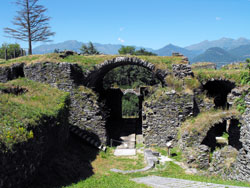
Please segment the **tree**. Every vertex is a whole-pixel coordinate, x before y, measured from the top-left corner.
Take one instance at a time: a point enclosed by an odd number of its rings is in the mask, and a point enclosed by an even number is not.
[[[60,53],[60,49],[54,49],[54,53]]]
[[[51,41],[48,37],[55,35],[55,33],[50,31],[50,27],[48,23],[50,19],[50,17],[49,17],[44,14],[47,10],[43,5],[39,5],[37,4],[38,0],[16,0],[16,4],[21,7],[19,11],[17,11],[17,16],[14,17],[13,24],[18,27],[16,29],[8,28],[4,28],[4,32],[10,37],[20,40],[24,41],[28,41],[29,45],[29,49],[28,51],[29,55],[32,55],[32,42],[44,41],[45,42]]]
[[[141,48],[140,50],[135,51],[135,53],[133,54],[138,55],[142,55],[151,56],[155,56],[157,55],[151,52],[147,51],[146,50],[145,48]]]
[[[83,44],[81,48],[80,47],[80,51],[83,53],[81,54],[94,55],[100,54],[94,46],[92,42],[88,42],[90,43],[87,45]]]
[[[131,46],[123,46],[118,50],[119,54],[128,54],[133,55],[135,52],[135,47]]]
[[[0,58],[3,59],[5,58],[5,50],[7,50],[7,59],[15,58],[25,54],[25,51],[21,48],[19,44],[15,43],[17,44],[5,44],[7,43],[1,45],[3,46],[0,49]]]
[[[135,51],[135,47],[131,46],[123,46],[118,50],[119,54],[123,54],[136,55],[142,55],[151,56],[155,56],[157,55],[151,52],[146,51],[146,49],[145,48],[141,48],[140,50]]]

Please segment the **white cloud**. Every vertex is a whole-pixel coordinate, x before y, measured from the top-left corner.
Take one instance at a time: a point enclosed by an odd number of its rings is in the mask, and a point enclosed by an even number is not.
[[[125,28],[123,27],[121,27],[120,29],[121,33]]]
[[[125,41],[119,37],[118,40],[119,41],[122,43],[126,42]]]
[[[218,21],[219,21],[223,18],[219,17],[214,18]]]

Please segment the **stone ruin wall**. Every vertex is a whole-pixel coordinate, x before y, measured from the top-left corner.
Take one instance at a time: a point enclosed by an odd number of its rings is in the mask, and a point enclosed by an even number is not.
[[[143,121],[142,126],[142,130],[144,142],[147,146],[153,146],[153,145],[157,146],[166,147],[166,143],[171,140],[176,143],[178,138],[177,137],[178,129],[183,121],[188,117],[192,116],[193,112],[193,96],[187,94],[181,96],[174,91],[164,93],[156,100],[146,100],[143,105],[143,110],[142,115]]]
[[[79,86],[81,86],[85,80],[85,76],[82,71],[82,70],[77,64],[65,63],[50,63],[38,63],[30,65],[24,66],[24,76],[29,79],[35,81],[46,83],[52,86],[70,93],[70,111],[69,120],[70,126],[76,126],[86,133],[89,132],[89,136],[96,140],[97,142],[105,144],[107,142],[106,138],[105,123],[105,119],[106,115],[103,111],[103,104],[98,102],[96,94],[90,90],[84,89],[80,89]],[[77,132],[80,134],[80,131]]]
[[[40,63],[28,65],[18,63],[7,67],[0,67],[0,82],[4,82],[21,77],[25,77],[32,80],[46,83],[70,93],[71,97],[70,98],[71,102],[70,109],[69,122],[72,126],[76,126],[88,132],[102,143],[107,143],[105,124],[107,114],[103,113],[104,106],[95,98],[93,93],[83,90],[79,90],[79,86],[83,84],[86,78],[79,66],[77,64],[65,63]],[[180,96],[175,91],[167,92],[158,100],[145,101],[143,109],[143,123],[142,127],[145,145],[152,145],[165,146],[167,140],[172,139],[176,142],[178,140],[177,129],[185,119],[187,117],[197,113],[196,110],[205,111],[212,108],[212,103],[199,98],[201,91],[194,92],[194,95],[184,95]],[[250,145],[247,141],[250,139],[249,116],[249,106],[244,116],[244,126],[242,126],[241,135],[241,139],[243,146],[237,158],[235,165],[237,168],[237,175],[235,179],[242,180],[250,179],[250,159],[248,153],[250,150]],[[172,68],[176,77],[182,78],[186,76],[192,76],[192,72],[189,65],[178,65]],[[203,157],[207,151],[207,148],[199,146],[197,151],[200,162],[207,163],[206,158]],[[247,104],[249,105],[249,94],[246,98]],[[1,162],[5,159],[1,158]]]
[[[250,93],[248,93],[245,97],[246,110],[244,114],[243,115],[243,124],[241,128],[240,140],[242,143],[242,149],[240,149],[240,150],[235,163],[234,166],[234,170],[230,177],[232,179],[241,180],[245,180],[249,181],[250,179]]]
[[[24,65],[23,63],[18,63],[13,65],[5,67],[0,67],[0,82],[6,83],[5,82],[21,77],[25,77],[31,80],[49,84],[54,87],[61,89],[70,93],[69,109],[67,109],[67,114],[61,114],[61,116],[56,118],[47,117],[43,117],[47,121],[40,120],[39,129],[32,130],[36,136],[36,137],[27,143],[15,145],[14,152],[0,153],[0,187],[23,187],[29,183],[28,181],[36,172],[42,161],[46,161],[52,153],[62,149],[67,142],[69,134],[70,126],[77,126],[86,131],[92,137],[101,143],[106,143],[105,122],[103,113],[101,107],[95,98],[95,94],[87,90],[82,90],[78,88],[82,81],[83,75],[80,68],[76,64],[62,63],[40,63],[28,65]]]

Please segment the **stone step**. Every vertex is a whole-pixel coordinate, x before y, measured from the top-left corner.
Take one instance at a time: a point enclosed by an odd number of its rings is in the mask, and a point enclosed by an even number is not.
[[[116,156],[131,156],[136,155],[136,149],[115,149],[114,154]]]
[[[103,145],[99,142],[101,141],[98,141],[94,138],[88,133],[87,134],[86,130],[83,130],[78,127],[74,126],[71,126],[70,129],[71,132],[79,137],[85,141],[89,144],[100,150],[106,151],[104,150],[106,150],[106,146]]]

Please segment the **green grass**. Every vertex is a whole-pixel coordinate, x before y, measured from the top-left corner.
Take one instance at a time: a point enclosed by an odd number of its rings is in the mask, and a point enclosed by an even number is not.
[[[227,180],[224,180],[218,176],[211,176],[199,175],[195,175],[185,174],[185,171],[179,166],[172,162],[169,162],[165,164],[167,165],[159,165],[157,166],[158,170],[154,172],[151,172],[148,174],[152,175],[156,175],[160,176],[173,178],[184,179],[193,181],[197,181],[211,183],[227,185],[241,186],[246,187],[250,187],[250,184],[247,182],[243,182]]]
[[[243,84],[242,83],[242,79],[241,81],[242,76],[249,73],[248,70],[244,69],[229,70],[225,70],[219,69],[221,70],[205,69],[200,69],[198,70],[193,70],[195,77],[201,82],[205,82],[213,78],[216,79],[224,79],[229,80],[234,82],[238,85],[245,85]]]
[[[146,165],[143,162],[143,154],[137,154],[137,156],[131,157],[116,157],[112,154],[115,148],[108,148],[107,153],[101,152],[100,153],[92,164],[95,174],[86,180],[81,181],[71,185],[63,188],[93,188],[91,187],[100,188],[115,188],[119,187],[124,188],[143,188],[147,186],[141,184],[133,183],[130,179],[138,177],[143,177],[152,175],[175,178],[191,180],[196,181],[207,182],[219,184],[240,186],[249,187],[249,183],[245,182],[232,181],[224,180],[219,177],[213,176],[191,175],[185,174],[184,170],[173,162],[168,162],[164,164],[158,164],[155,169],[145,172],[130,174],[125,175],[117,173],[111,172],[110,169],[115,168],[123,170],[127,170],[138,169],[142,168]],[[166,150],[159,148],[154,148],[162,153],[166,154]],[[177,152],[177,150],[173,149],[172,152]]]
[[[245,61],[244,63],[242,62],[234,64],[228,64],[222,67],[221,69],[225,70],[236,69],[242,69],[246,68],[247,64]]]
[[[233,116],[237,118],[240,114],[236,109],[232,109],[227,111],[219,110],[212,110],[200,113],[198,116],[188,119],[183,123],[180,129],[180,134],[184,133],[186,131],[190,134],[188,135],[193,135],[194,138],[196,134],[203,135],[205,136],[207,132],[213,125],[222,121],[222,119],[224,119],[228,117],[232,117]]]
[[[13,145],[19,143],[24,142],[34,137],[32,129],[39,124],[39,120],[44,116],[57,117],[57,115],[65,109],[66,104],[65,102],[68,98],[68,93],[59,90],[51,87],[50,86],[25,79],[18,79],[5,83],[0,83],[0,88],[4,88],[19,87],[24,88],[29,91],[25,93],[18,95],[2,93],[0,99],[0,139],[0,146],[2,145],[4,148],[11,149]]]
[[[63,59],[59,57],[59,54],[52,53],[52,54],[26,56],[13,59],[6,61],[0,61],[0,66],[4,66],[9,65],[16,63],[21,63],[23,62],[27,64],[39,62],[65,62],[76,63],[80,66],[81,66],[83,70],[87,69],[92,70],[95,65],[102,63],[106,60],[110,60],[117,57],[123,56],[125,55],[97,55],[87,56],[77,55],[69,56]],[[166,56],[128,56],[131,57],[136,57],[149,62],[155,64],[156,67],[160,69],[171,69],[173,63],[174,64],[178,64],[182,63],[182,58],[178,57]]]
[[[182,159],[182,152],[176,147],[172,148],[170,150],[170,156],[169,156],[170,158],[175,160],[176,161],[181,161]],[[154,150],[160,153],[160,154],[164,156],[168,156],[168,148],[162,147],[153,147],[155,148],[151,148]]]
[[[150,187],[142,184],[138,184],[134,182],[129,180],[130,179],[129,176],[127,176],[120,174],[112,172],[110,172],[109,175],[104,175],[100,177],[95,176],[95,175],[91,177],[86,180],[70,186],[67,186],[67,188],[119,188],[148,188]]]

